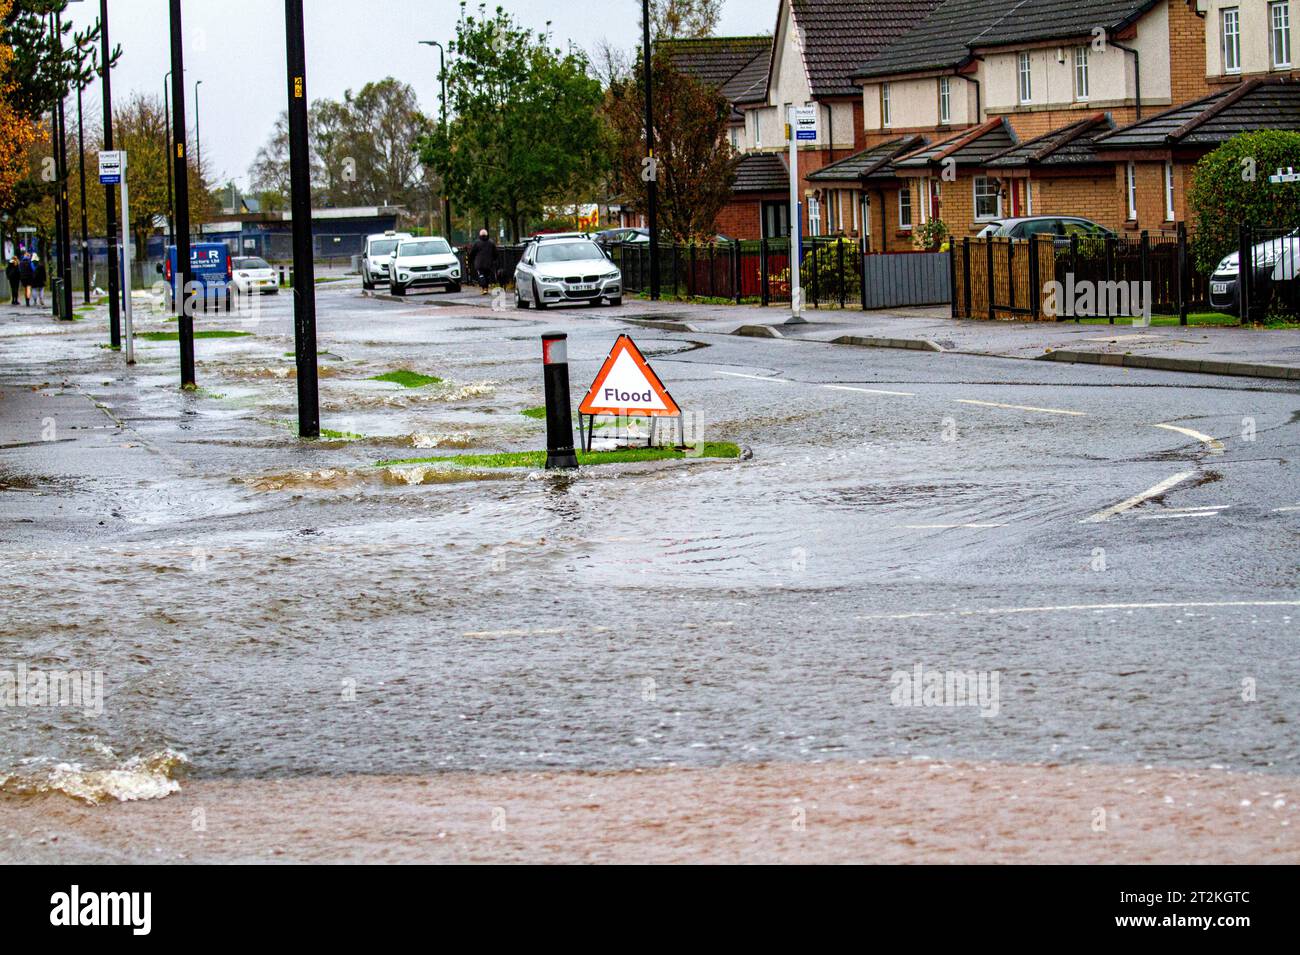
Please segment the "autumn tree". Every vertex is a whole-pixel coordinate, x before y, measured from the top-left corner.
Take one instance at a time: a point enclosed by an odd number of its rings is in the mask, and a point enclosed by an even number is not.
[[[730,107],[722,93],[691,75],[673,68],[667,56],[656,53],[652,68],[655,128],[655,147],[659,224],[676,241],[702,240],[714,232],[718,214],[729,199],[739,156],[725,138]],[[615,192],[644,212],[647,192],[645,177],[652,168],[645,163],[643,65],[639,63],[631,77],[614,83],[607,92],[605,115],[613,136],[614,154],[611,183]]]
[[[449,45],[446,75],[449,111],[454,115],[446,130],[437,127],[420,141],[420,157],[442,177],[452,202],[476,211],[485,223],[497,217],[507,220],[512,237],[519,237],[527,223],[541,217],[547,205],[560,203],[583,187],[593,191],[606,157],[606,142],[598,114],[602,98],[601,83],[590,74],[587,58],[580,50],[554,48],[549,35],[522,28],[499,7],[491,17],[481,5],[476,16],[468,14],[463,3],[454,41]]]
[[[650,0],[650,24],[653,39],[703,38],[714,34],[721,14],[722,0]]]

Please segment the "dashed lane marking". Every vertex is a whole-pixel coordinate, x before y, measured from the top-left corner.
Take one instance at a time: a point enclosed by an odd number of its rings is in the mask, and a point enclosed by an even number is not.
[[[1293,506],[1285,506],[1272,509],[1272,512],[1277,513],[1291,512],[1300,511],[1300,505]]]
[[[1006,523],[937,523],[933,524],[901,525],[906,529],[955,529],[959,528],[980,529],[994,528],[1007,526]]]
[[[955,610],[921,611],[887,614],[856,616],[857,620],[896,620],[949,617],[990,616],[1058,612],[1093,612],[1109,610],[1195,609],[1245,607],[1300,607],[1300,600],[1261,600],[1257,601],[1200,601],[1082,604]]]
[[[1087,413],[1070,410],[1000,403],[970,399],[954,399],[959,403],[981,406],[1034,412],[1075,416],[1088,416]]]
[[[1193,438],[1205,444],[1211,454],[1223,454],[1224,448],[1222,443],[1213,437],[1192,429],[1165,423],[1155,424],[1155,427],[1180,433]]]
[[[1194,472],[1181,472],[1170,477],[1143,492],[1084,519],[1079,523],[1100,523],[1151,498],[1155,497],[1193,476]]]
[[[1190,511],[1169,513],[1142,515],[1137,516],[1139,520],[1157,520],[1200,517],[1211,516],[1219,516],[1220,512],[1216,510],[1206,510],[1202,511]]]
[[[860,387],[843,385],[827,384],[821,387],[830,389],[893,396],[902,396],[915,397],[914,393],[866,388]]]
[[[790,380],[780,378],[723,371],[716,371],[717,374],[722,375],[752,380],[768,382],[791,383]]]

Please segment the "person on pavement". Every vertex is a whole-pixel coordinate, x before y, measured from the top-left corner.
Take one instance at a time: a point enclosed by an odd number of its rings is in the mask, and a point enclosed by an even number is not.
[[[471,247],[470,252],[471,266],[478,279],[481,289],[481,294],[486,295],[493,277],[497,253],[497,249],[486,229],[481,229],[478,237]]]
[[[44,295],[47,278],[46,268],[43,259],[36,255],[33,255],[33,286],[35,293],[37,307],[45,307],[45,297]]]
[[[23,306],[30,306],[32,302],[32,289],[35,274],[30,254],[24,253],[19,264],[20,283],[22,288]]]
[[[17,305],[19,301],[20,273],[19,268],[19,261],[17,255],[14,255],[9,258],[6,268],[6,276],[11,292],[11,305]]]

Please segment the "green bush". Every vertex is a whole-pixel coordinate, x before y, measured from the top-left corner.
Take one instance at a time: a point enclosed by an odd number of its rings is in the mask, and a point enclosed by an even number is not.
[[[827,242],[810,243],[800,270],[803,293],[810,300],[815,286],[819,300],[837,300],[841,294],[840,281],[840,247],[843,251],[843,263],[844,295],[849,301],[860,295],[860,264],[858,258],[858,246],[854,240],[843,237]]]
[[[1275,130],[1238,134],[1201,159],[1194,167],[1192,182],[1188,192],[1188,205],[1197,223],[1191,249],[1197,267],[1203,271],[1211,271],[1223,257],[1239,247],[1239,224],[1267,230],[1293,229],[1300,225],[1300,183],[1275,184],[1268,180],[1279,168],[1300,168],[1300,132]]]

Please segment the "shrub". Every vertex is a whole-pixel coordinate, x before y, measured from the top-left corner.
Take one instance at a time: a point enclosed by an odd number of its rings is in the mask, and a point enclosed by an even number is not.
[[[1239,223],[1270,230],[1291,229],[1300,224],[1300,183],[1274,184],[1268,179],[1279,168],[1300,167],[1300,132],[1275,130],[1238,134],[1201,159],[1194,167],[1192,182],[1188,192],[1188,205],[1196,221],[1192,252],[1197,268],[1208,272],[1227,254],[1237,249]]]

